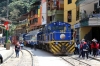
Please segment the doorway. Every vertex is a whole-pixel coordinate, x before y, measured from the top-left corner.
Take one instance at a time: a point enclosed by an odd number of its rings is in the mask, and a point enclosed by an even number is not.
[[[100,27],[92,27],[92,39],[95,38],[99,41],[100,41]]]

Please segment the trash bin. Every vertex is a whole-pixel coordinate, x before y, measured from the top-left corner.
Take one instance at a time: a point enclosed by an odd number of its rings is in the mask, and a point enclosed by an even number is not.
[[[6,43],[6,50],[10,50],[10,43]]]

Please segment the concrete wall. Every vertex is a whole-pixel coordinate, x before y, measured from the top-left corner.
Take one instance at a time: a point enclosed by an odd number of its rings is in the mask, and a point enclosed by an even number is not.
[[[85,1],[85,3],[80,5],[80,12],[83,12],[83,10],[87,10],[86,11],[88,15],[94,11],[94,3],[97,3],[99,1],[93,1],[86,3]]]
[[[82,39],[86,36],[85,35],[89,33],[91,29],[91,27],[83,27],[81,28],[80,29],[80,39]]]

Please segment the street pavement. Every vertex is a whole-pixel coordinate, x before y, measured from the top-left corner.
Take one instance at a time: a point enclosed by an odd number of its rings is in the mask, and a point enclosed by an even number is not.
[[[0,53],[3,58],[3,62],[4,62],[13,54],[13,50],[11,46],[10,49],[11,50],[5,50],[7,49],[2,46],[0,46]]]
[[[51,66],[70,66],[68,63],[64,61],[60,58],[56,56],[54,56],[50,53],[37,49],[36,52],[34,49],[26,48],[29,50],[33,53],[34,63],[32,63],[36,66],[48,66],[46,65]],[[93,56],[90,55],[88,56],[93,58],[86,59],[82,59],[77,56],[79,55],[73,55],[71,56],[77,59],[79,59],[79,60],[91,65],[92,66],[100,66],[100,61],[98,61],[96,60],[100,60],[100,56],[95,57],[95,60]],[[67,57],[66,55],[65,57]],[[72,59],[72,61],[73,61],[73,60]]]
[[[36,50],[28,48],[27,49],[33,53],[33,62],[34,66],[72,66],[70,64],[60,58],[60,57],[52,55],[52,54],[38,49]]]
[[[33,64],[34,64],[34,66],[47,66],[48,65],[48,66],[70,66],[70,64],[69,63],[67,63],[60,58],[56,56],[53,56],[52,54],[38,49],[36,51],[35,50],[27,47],[24,47],[33,53]],[[11,47],[10,50],[6,50],[6,48],[3,47],[0,47],[0,53],[3,56],[3,61],[7,60],[13,54],[14,48]],[[81,60],[82,61],[90,64],[94,66],[97,65],[98,66],[99,65],[100,66],[99,64],[100,63],[99,61],[96,61],[96,60],[100,60],[100,56],[97,56],[96,58],[93,57],[93,56],[90,55],[90,57],[92,57],[93,59],[90,58],[88,60]],[[78,55],[73,55],[73,57],[78,58]],[[16,61],[19,60],[18,58]],[[96,60],[93,60],[93,59],[96,59]],[[14,54],[15,55],[15,54]],[[14,56],[15,57],[15,56]]]

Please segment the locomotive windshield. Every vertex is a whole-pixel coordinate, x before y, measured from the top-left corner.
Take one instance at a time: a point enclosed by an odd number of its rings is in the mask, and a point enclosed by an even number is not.
[[[51,29],[54,30],[64,30],[64,26],[52,26]]]

